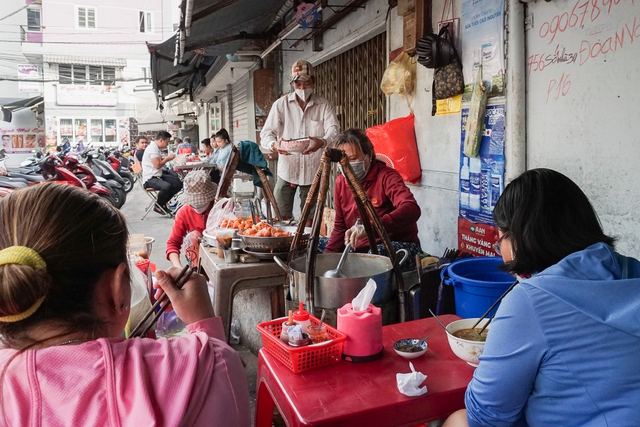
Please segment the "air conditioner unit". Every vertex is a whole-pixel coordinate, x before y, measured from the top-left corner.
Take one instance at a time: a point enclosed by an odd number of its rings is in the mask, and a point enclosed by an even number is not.
[[[184,115],[193,114],[193,110],[192,103],[191,101],[181,101],[175,105],[176,110],[178,115]]]

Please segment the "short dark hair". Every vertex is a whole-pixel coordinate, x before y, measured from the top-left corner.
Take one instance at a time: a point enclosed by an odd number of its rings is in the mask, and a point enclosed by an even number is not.
[[[142,135],[141,135],[137,137],[135,141],[135,144],[139,143],[143,139],[148,141],[148,138],[146,136]]]
[[[338,136],[336,143],[336,147],[338,148],[343,145],[351,144],[359,147],[365,156],[369,155],[372,162],[376,157],[373,145],[372,143],[364,131],[356,128],[350,128]]]
[[[224,139],[222,140],[230,141],[230,138],[228,133],[226,129],[222,128],[214,135],[216,139],[217,137]]]
[[[506,264],[505,270],[516,274],[527,275],[539,272],[557,263],[567,256],[599,242],[605,243],[613,247],[615,239],[604,234],[600,222],[596,213],[584,192],[570,179],[557,171],[542,168],[526,171],[508,185],[497,202],[493,212],[493,218],[496,225],[510,240],[513,250],[513,260]]]
[[[212,147],[211,146],[210,138],[206,138],[202,140],[201,143],[202,144],[208,147]]]
[[[155,139],[158,140],[169,140],[171,139],[171,135],[169,132],[165,131],[159,131],[156,135]]]

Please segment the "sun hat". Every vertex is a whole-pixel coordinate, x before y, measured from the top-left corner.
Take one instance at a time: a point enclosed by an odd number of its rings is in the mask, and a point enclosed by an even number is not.
[[[298,81],[308,81],[314,76],[313,67],[308,61],[301,60],[296,62],[292,65],[291,76],[291,82]]]
[[[199,207],[211,202],[215,198],[216,190],[216,185],[211,181],[209,173],[204,170],[198,170],[187,173],[183,181],[183,192],[179,197],[179,201],[183,204],[187,204],[191,206]]]

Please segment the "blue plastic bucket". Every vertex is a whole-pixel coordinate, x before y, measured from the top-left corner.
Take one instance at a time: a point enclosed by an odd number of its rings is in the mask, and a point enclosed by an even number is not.
[[[463,318],[481,317],[491,306],[509,287],[516,280],[513,276],[498,269],[504,263],[501,257],[480,257],[462,259],[453,263],[442,270],[441,277],[446,285],[454,286],[456,314]]]

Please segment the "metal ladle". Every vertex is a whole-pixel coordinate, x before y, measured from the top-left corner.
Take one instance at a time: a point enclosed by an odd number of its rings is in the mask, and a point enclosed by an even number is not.
[[[344,251],[340,259],[336,268],[331,270],[326,271],[323,275],[323,277],[330,278],[346,278],[347,276],[340,271],[346,259],[348,254],[351,247],[350,243],[347,243]]]
[[[331,270],[326,271],[323,275],[323,277],[330,278],[346,278],[346,275],[340,271],[343,265],[346,260],[348,254],[351,247],[351,243],[347,243],[344,251],[340,259],[336,268]],[[356,225],[360,225],[360,218],[357,218]]]

